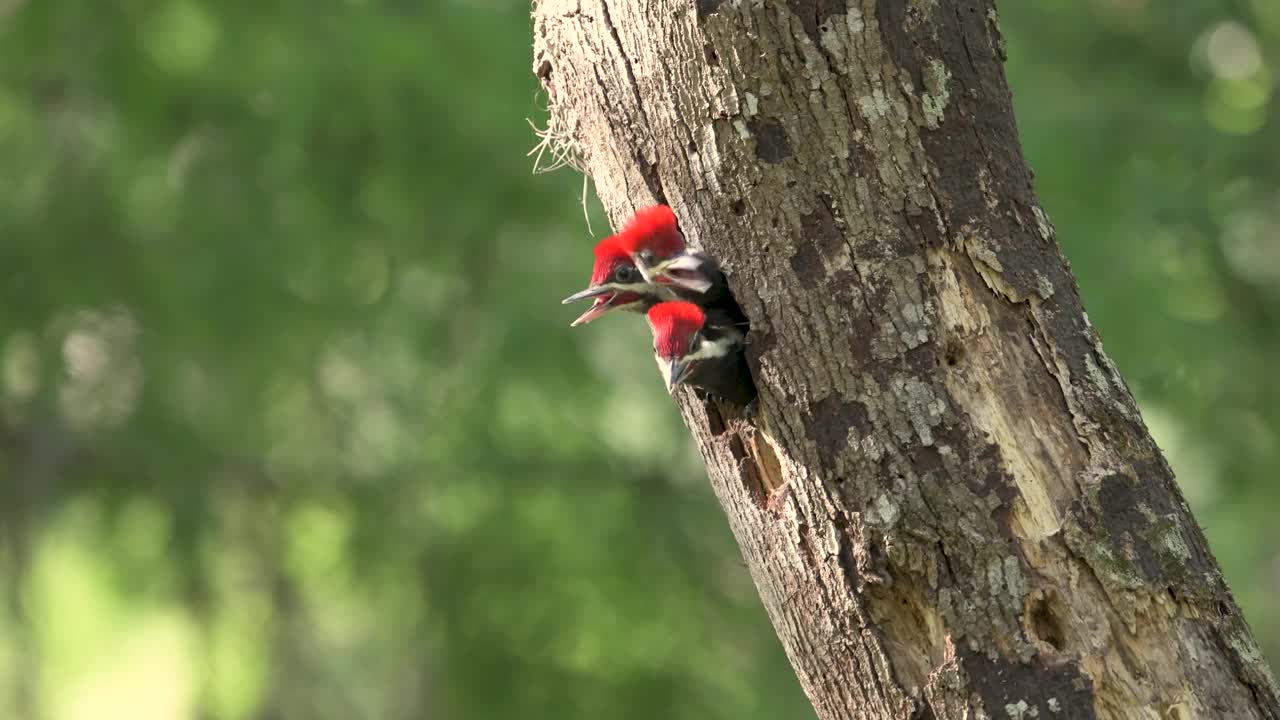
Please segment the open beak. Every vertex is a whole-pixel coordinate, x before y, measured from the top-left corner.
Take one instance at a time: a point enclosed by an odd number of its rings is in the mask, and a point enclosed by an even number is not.
[[[562,300],[562,304],[570,304],[579,301],[592,298],[596,298],[614,292],[609,288],[602,285],[593,285]]]
[[[701,260],[690,255],[680,255],[655,264],[650,264],[647,257],[642,253],[632,257],[636,266],[646,281],[658,284],[674,285],[700,294],[708,291],[713,284],[704,277]]]
[[[698,360],[677,359],[670,360],[670,370],[668,378],[668,391],[673,391],[676,386],[686,381],[698,364]]]
[[[595,301],[589,309],[572,322],[570,326],[574,327],[588,323],[602,316],[613,308],[613,302],[618,295],[610,291],[606,290],[607,296],[595,295]],[[592,297],[590,294],[583,297]]]
[[[594,302],[588,310],[572,322],[570,326],[574,327],[591,322],[612,309],[612,305],[618,294],[612,289],[603,285],[594,285],[564,299],[561,304],[568,304],[582,300],[594,298]]]

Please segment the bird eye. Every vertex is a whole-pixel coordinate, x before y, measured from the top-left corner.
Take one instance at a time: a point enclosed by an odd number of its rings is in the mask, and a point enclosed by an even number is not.
[[[628,283],[633,281],[635,273],[635,268],[629,265],[625,265],[618,268],[615,272],[615,277],[618,283]]]

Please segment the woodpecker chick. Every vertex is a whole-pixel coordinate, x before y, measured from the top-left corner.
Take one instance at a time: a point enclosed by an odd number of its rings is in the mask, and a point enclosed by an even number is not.
[[[613,310],[644,312],[659,302],[676,298],[675,292],[671,289],[646,281],[636,267],[631,255],[622,245],[618,236],[611,236],[599,241],[594,250],[595,260],[589,287],[561,301],[566,304],[586,299],[594,299],[592,306],[574,321],[571,326],[586,324]]]
[[[617,237],[622,248],[629,253],[637,269],[646,280],[667,289],[681,299],[696,303],[712,314],[725,314],[736,324],[745,324],[745,318],[731,296],[725,276],[715,259],[703,253],[688,251],[675,214],[668,205],[655,205],[640,210],[627,223]]]
[[[669,391],[673,391],[677,385],[684,384],[745,407],[755,399],[757,393],[744,357],[744,333],[737,325],[707,314],[696,304],[685,301],[670,301],[656,304],[648,310],[647,319],[653,333],[655,358]]]
[[[686,242],[673,210],[667,205],[655,205],[638,210],[627,222],[617,237],[621,245],[632,257],[643,274],[648,267],[668,261],[686,251]],[[646,275],[647,280],[654,280]]]

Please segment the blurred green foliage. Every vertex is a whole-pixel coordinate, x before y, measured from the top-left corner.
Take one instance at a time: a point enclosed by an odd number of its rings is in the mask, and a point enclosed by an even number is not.
[[[620,317],[571,333],[558,299],[584,281],[590,240],[579,211],[580,177],[530,175],[528,119],[543,115],[530,68],[528,6],[475,0],[246,3],[174,0],[146,3],[0,0],[0,644],[0,717],[29,718],[768,718],[812,716],[766,620],[693,451],[650,363],[643,325]],[[1270,658],[1280,654],[1280,527],[1275,521],[1280,388],[1269,369],[1280,351],[1280,146],[1275,77],[1280,68],[1280,6],[1272,2],[1051,1],[1002,8],[1019,122],[1041,193],[1079,278],[1092,318],[1139,398]]]

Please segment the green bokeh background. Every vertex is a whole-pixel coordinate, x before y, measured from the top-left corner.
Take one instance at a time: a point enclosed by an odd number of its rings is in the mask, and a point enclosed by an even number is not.
[[[558,299],[585,281],[592,239],[579,208],[580,175],[531,175],[529,119],[545,116],[531,73],[529,6],[485,0],[233,1],[0,0],[0,717],[22,719],[679,718],[811,718],[692,449],[652,365],[642,322],[615,317],[572,332]],[[1268,657],[1280,661],[1280,485],[1277,481],[1280,334],[1280,4],[1270,0],[1048,0],[1002,3],[1019,126],[1043,199],[1078,276],[1091,317],[1143,406]]]

